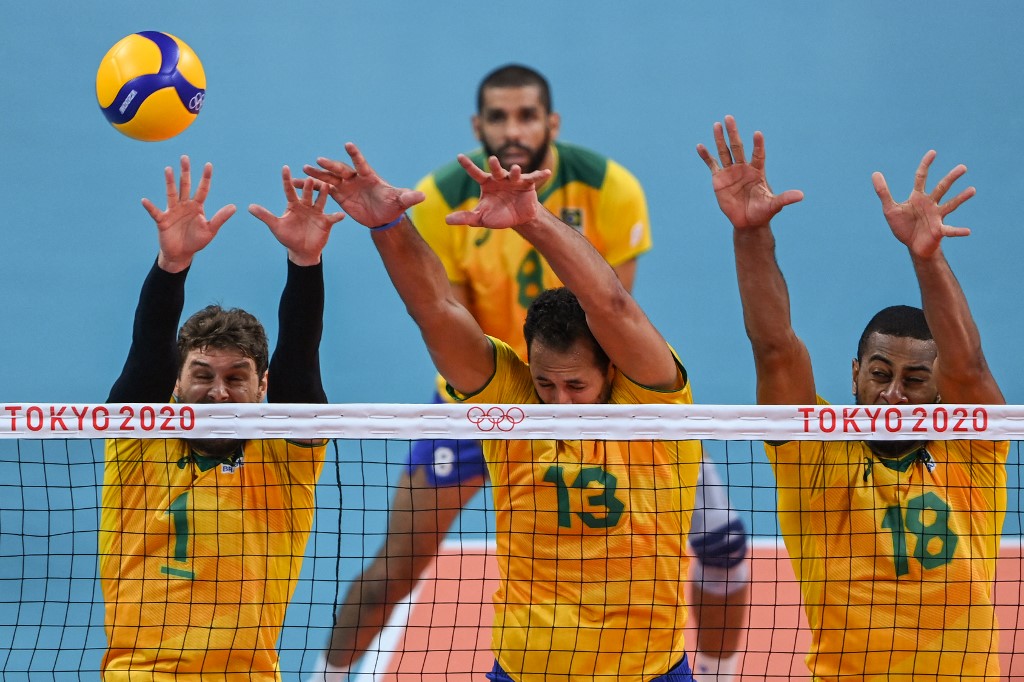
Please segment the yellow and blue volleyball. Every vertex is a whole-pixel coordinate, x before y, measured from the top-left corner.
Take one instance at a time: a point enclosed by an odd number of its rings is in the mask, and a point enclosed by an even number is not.
[[[115,44],[102,59],[96,77],[96,91],[99,104],[108,121],[120,132],[132,138],[147,141],[165,140],[180,133],[194,121],[203,106],[206,90],[206,78],[202,65],[193,50],[184,42],[171,34],[154,31],[143,31],[126,36]]]

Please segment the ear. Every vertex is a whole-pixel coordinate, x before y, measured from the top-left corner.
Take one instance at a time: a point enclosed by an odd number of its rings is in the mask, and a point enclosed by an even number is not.
[[[475,114],[471,116],[471,125],[474,135],[477,140],[482,142],[481,121],[479,115]]]
[[[548,116],[548,124],[550,132],[550,139],[553,141],[557,139],[560,129],[560,114],[556,112],[551,112]]]
[[[855,358],[852,362],[852,392],[855,397],[858,391],[858,384],[857,380],[859,371],[859,360]]]
[[[262,402],[266,394],[268,386],[268,378],[269,370],[265,371],[260,380],[257,395],[257,402]]]

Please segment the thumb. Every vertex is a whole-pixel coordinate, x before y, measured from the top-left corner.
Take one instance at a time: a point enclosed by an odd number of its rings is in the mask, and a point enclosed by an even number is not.
[[[799,190],[788,190],[778,195],[775,195],[771,202],[771,210],[773,214],[781,211],[784,207],[801,201],[804,197],[803,192]]]
[[[269,210],[257,204],[250,204],[248,208],[249,212],[255,217],[265,223],[269,227],[273,228],[275,223],[277,222],[277,217]]]
[[[882,203],[883,207],[888,207],[894,203],[889,189],[882,173],[877,171],[872,174],[872,182],[875,190]]]
[[[477,219],[478,215],[476,211],[457,211],[446,216],[445,220],[448,225],[469,225],[474,226],[479,224]]]
[[[403,208],[405,210],[425,200],[425,195],[422,191],[406,190],[399,195],[399,201]]]

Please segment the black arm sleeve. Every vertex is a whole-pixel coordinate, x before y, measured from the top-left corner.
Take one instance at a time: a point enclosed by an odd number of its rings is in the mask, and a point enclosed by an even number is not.
[[[319,349],[323,328],[324,298],[323,262],[314,266],[297,266],[289,260],[286,283],[279,306],[279,328],[277,345],[270,361],[268,383],[268,403],[328,403],[327,397],[323,387],[320,368]]]
[[[108,395],[107,403],[139,402],[154,403],[166,403],[172,395],[178,370],[177,329],[184,304],[184,287],[188,269],[178,273],[168,273],[154,263],[142,287],[134,321],[131,347],[122,371]]]

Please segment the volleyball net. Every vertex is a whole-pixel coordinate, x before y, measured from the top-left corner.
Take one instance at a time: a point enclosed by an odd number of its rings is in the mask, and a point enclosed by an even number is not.
[[[718,476],[749,535],[750,602],[737,680],[810,679],[805,659],[811,641],[801,588],[786,548],[777,512],[780,490],[810,498],[813,493],[777,480],[762,443],[840,443],[839,452],[863,441],[935,441],[926,469],[946,466],[944,443],[1010,441],[1005,467],[1005,517],[992,510],[1002,529],[992,586],[975,587],[973,594],[990,594],[998,624],[992,653],[1004,679],[1024,679],[1024,601],[1020,443],[1024,438],[1024,406],[841,406],[387,405],[184,405],[0,404],[0,678],[7,680],[95,680],[101,675],[110,629],[124,613],[141,612],[131,637],[144,649],[147,629],[158,639],[162,659],[175,656],[166,619],[203,632],[207,672],[223,655],[227,672],[238,649],[273,648],[283,680],[307,680],[334,629],[336,612],[352,582],[383,549],[390,508],[414,442],[453,439],[489,441],[508,463],[532,469],[526,479],[509,473],[471,499],[409,598],[402,600],[368,650],[353,667],[351,680],[479,680],[492,666],[492,597],[501,585],[499,565],[522,585],[503,590],[505,595],[529,593],[546,574],[524,578],[496,548],[497,528],[519,539],[533,499],[533,517],[582,537],[628,518],[638,489],[660,514],[658,534],[671,536],[671,517],[703,499],[693,489],[697,461],[676,448],[665,461],[649,462],[652,444],[685,441],[702,458],[716,462]],[[914,485],[895,474],[895,485],[910,485],[904,510],[876,509],[883,530],[868,546],[851,539],[845,566],[862,558],[898,575],[950,570],[952,556],[971,556],[993,538],[957,537],[941,504],[912,503]],[[552,439],[569,443],[566,457],[592,443],[604,458],[618,442],[628,481],[567,460],[549,460],[542,467],[521,458]],[[584,566],[571,582],[596,584],[605,602],[633,594],[637,613],[650,613],[653,587],[634,582],[612,563],[598,572]],[[929,631],[958,628],[956,591],[949,605],[921,603],[921,620],[911,640],[922,641]],[[235,440],[269,445],[213,462],[191,457],[187,442]],[[136,592],[121,586],[117,598],[131,603],[125,611],[109,611],[111,580],[153,569],[158,577]],[[974,476],[1000,501],[1001,478],[980,462]],[[668,546],[643,537],[624,543],[640,556],[659,555]],[[146,463],[137,479],[104,463],[111,457]],[[526,545],[513,539],[510,553],[557,544],[538,531]],[[267,587],[258,579],[277,565],[292,579]],[[686,651],[693,664],[697,638],[692,614],[685,628]],[[262,657],[252,654],[253,679],[275,679]],[[281,523],[310,526],[308,543],[297,541]],[[290,491],[308,474],[316,493],[308,499]],[[208,581],[197,575],[200,557],[222,572]],[[656,638],[631,622],[625,641]],[[633,561],[631,555],[609,544],[609,562]],[[277,639],[269,646],[259,640],[259,626],[269,624]],[[189,599],[168,587],[172,581],[187,582]],[[197,658],[188,639],[179,641],[183,658]],[[260,583],[266,609],[245,589]],[[546,485],[543,505],[529,495]],[[237,488],[259,488],[252,500]],[[206,497],[190,492],[204,480]],[[830,531],[808,524],[807,535]],[[934,619],[934,607],[942,607],[943,622]],[[165,604],[152,600],[166,590]]]

